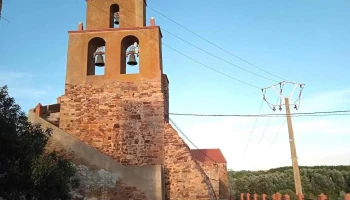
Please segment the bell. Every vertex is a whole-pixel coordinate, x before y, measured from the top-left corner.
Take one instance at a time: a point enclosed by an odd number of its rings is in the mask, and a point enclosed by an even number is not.
[[[119,18],[120,17],[116,18],[114,23],[117,25],[119,24]]]
[[[117,26],[119,23],[119,14],[117,11],[115,14],[114,12],[114,16],[115,22],[114,22]]]
[[[95,66],[101,67],[105,66],[104,60],[102,55],[97,55],[97,58],[95,62]]]
[[[131,53],[129,57],[129,61],[126,63],[129,65],[137,65],[137,61],[135,59],[135,54]]]

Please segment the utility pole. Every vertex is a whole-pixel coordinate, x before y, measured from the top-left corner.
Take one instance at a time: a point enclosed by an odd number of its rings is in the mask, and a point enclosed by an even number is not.
[[[290,105],[294,105],[294,107],[297,111],[298,107],[299,109],[301,94],[304,87],[304,84],[295,83],[284,81],[266,88],[262,89],[263,94],[263,98],[267,103],[273,111],[275,111],[277,106],[278,106],[280,111],[282,110],[282,105],[285,105],[289,136],[290,149],[291,153],[292,162],[294,178],[295,186],[295,191],[296,195],[301,194],[302,194],[302,188],[299,167],[297,157],[296,149],[293,130],[291,115],[290,109]],[[275,105],[270,103],[266,100],[266,90],[271,88],[272,89],[279,95],[280,99],[280,103],[279,105]],[[292,84],[295,86],[294,87],[289,96],[290,97],[284,97],[282,93],[283,93],[283,86],[286,84]],[[294,103],[295,104],[290,104],[290,100],[292,97],[295,90],[299,85],[300,89],[300,90],[298,98]],[[274,87],[279,84],[279,91]],[[284,99],[284,104],[282,103],[283,101]]]

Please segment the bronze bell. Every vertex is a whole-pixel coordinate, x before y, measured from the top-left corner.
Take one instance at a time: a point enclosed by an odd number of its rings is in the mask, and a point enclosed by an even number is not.
[[[117,26],[119,23],[119,17],[117,17],[116,19],[115,17],[115,22],[114,22]]]
[[[97,57],[95,62],[95,66],[101,67],[105,66],[104,60],[102,55],[98,55],[95,57]]]
[[[131,66],[136,65],[137,65],[137,62],[135,58],[135,54],[134,53],[130,53],[129,57],[129,61],[126,63],[129,65],[133,65]]]
[[[117,26],[119,23],[119,13],[117,12],[115,13],[114,14],[114,18],[115,20],[114,22]]]

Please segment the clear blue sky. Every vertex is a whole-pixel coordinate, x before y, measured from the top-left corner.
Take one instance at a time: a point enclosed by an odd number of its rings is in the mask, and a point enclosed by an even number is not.
[[[148,5],[210,41],[263,69],[289,80],[306,84],[301,105],[300,112],[346,109],[350,109],[350,78],[350,1],[344,1],[253,1],[249,2],[225,0],[210,4],[211,1],[189,1],[181,0],[171,1],[149,0]],[[64,86],[68,37],[67,31],[76,29],[79,21],[85,22],[86,3],[84,0],[38,1],[3,0],[3,16],[12,22],[0,21],[0,85],[8,84],[10,92],[25,111],[34,106],[39,102],[43,104],[55,103],[57,97],[64,93]],[[206,68],[163,46],[163,68],[170,81],[170,112],[187,113],[242,114],[257,114],[262,96],[260,90],[242,84]],[[246,119],[230,118],[203,118],[174,116],[173,120],[202,148],[220,147],[229,161],[229,166],[238,169],[237,163],[241,163],[241,168],[253,168],[250,164],[242,164],[242,152],[254,123],[254,119],[250,119],[241,129],[236,129],[235,122]],[[339,147],[345,137],[350,138],[350,131],[344,123],[336,124],[340,121],[349,121],[349,117],[326,117],[294,119],[298,151],[301,160],[310,143],[317,148],[325,149],[325,140]],[[274,83],[243,71],[196,49],[164,31],[163,42],[179,51],[224,73],[258,87],[266,87]],[[147,9],[147,18],[155,17],[156,23],[166,30],[238,66],[270,78],[277,79],[220,50],[178,26],[150,9]],[[322,124],[330,123],[327,131],[343,125],[342,133],[330,140],[330,135],[316,130],[305,130],[301,128],[303,123],[314,122],[316,127]],[[276,140],[285,150],[285,163],[269,165],[265,167],[289,164],[288,139],[285,132]],[[274,127],[279,127],[284,120],[272,118],[263,140],[270,144],[269,134],[274,135]],[[256,144],[267,123],[267,118],[258,121],[251,144]],[[259,151],[249,147],[251,151],[247,160],[255,159]],[[200,128],[209,123],[213,129],[210,133]],[[271,112],[265,103],[261,112]],[[344,152],[338,149],[335,153]]]

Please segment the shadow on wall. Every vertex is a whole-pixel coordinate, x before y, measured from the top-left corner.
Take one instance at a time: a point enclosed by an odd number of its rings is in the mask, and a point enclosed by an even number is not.
[[[166,199],[218,199],[215,195],[213,187],[209,178],[204,171],[197,161],[192,158],[188,145],[180,138],[178,134],[173,127],[169,124],[165,124],[165,149],[165,177],[166,195]]]
[[[116,131],[116,141],[125,141],[125,144],[121,143],[117,145],[116,151],[127,152],[128,156],[133,157],[138,160],[143,160],[144,163],[155,164],[160,164],[164,165],[162,177],[163,194],[165,199],[189,199],[194,198],[219,199],[215,195],[214,189],[209,178],[197,160],[192,158],[189,147],[170,124],[165,122],[164,117],[164,102],[160,101],[152,100],[152,98],[144,98],[144,95],[152,96],[152,93],[142,94],[132,93],[132,98],[123,100],[120,104],[123,110],[123,114],[120,119],[128,119],[119,122],[119,127]],[[130,162],[127,160],[123,160],[123,162]],[[155,96],[160,94],[155,93]]]
[[[143,165],[147,164],[152,165],[162,165],[161,170],[161,177],[156,177],[161,179],[160,184],[162,188],[162,199],[165,199],[165,179],[164,156],[164,103],[159,100],[159,90],[153,93],[150,91],[145,91],[141,92],[131,92],[128,96],[132,97],[125,99],[123,99],[120,104],[122,110],[120,119],[116,127],[115,132],[116,151],[125,152],[124,158],[121,158],[122,163],[128,164],[136,162],[139,165]],[[149,183],[145,182],[143,183],[146,185]]]
[[[30,109],[28,116],[29,120],[33,123],[39,123],[44,128],[48,128],[52,129],[52,135],[50,139],[51,145],[57,147],[61,151],[63,150],[69,153],[69,157],[75,162],[80,161],[76,164],[81,164],[98,169],[104,169],[112,173],[120,174],[122,183],[121,185],[117,185],[117,189],[122,190],[119,194],[132,195],[146,195],[147,199],[163,199],[161,180],[162,176],[161,165],[129,166],[124,166],[107,156],[74,137],[66,133],[57,127],[38,116]],[[138,192],[139,189],[142,193]]]

